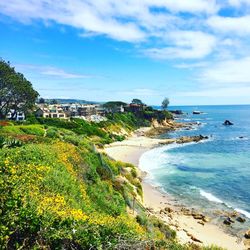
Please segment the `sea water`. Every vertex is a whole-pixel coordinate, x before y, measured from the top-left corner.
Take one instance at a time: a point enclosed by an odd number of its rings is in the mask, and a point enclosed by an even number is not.
[[[193,107],[189,106],[183,107],[171,107],[171,109],[180,109],[186,113],[178,118],[182,122],[198,122],[199,125],[194,126],[193,130],[181,130],[162,135],[161,138],[170,138],[183,136],[200,135],[209,136],[209,139],[198,143],[178,144],[173,144],[159,147],[149,151],[142,155],[139,165],[141,169],[149,173],[148,180],[155,185],[159,186],[166,192],[177,198],[182,204],[204,211],[202,212],[212,213],[216,210],[236,211],[240,212],[247,220],[245,224],[236,223],[232,226],[239,231],[249,227],[250,211],[250,105],[242,105],[240,106],[207,106]],[[224,120],[230,120],[235,125],[231,126],[223,126]],[[192,114],[192,110],[198,110],[204,112],[199,115]]]

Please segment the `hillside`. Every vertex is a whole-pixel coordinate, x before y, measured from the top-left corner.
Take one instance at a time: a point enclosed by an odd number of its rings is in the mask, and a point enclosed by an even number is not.
[[[15,124],[8,122],[0,122],[0,172],[1,176],[0,189],[0,243],[1,249],[150,249],[200,249],[195,246],[182,246],[175,242],[175,232],[155,217],[149,217],[140,203],[142,196],[142,190],[140,180],[133,165],[115,161],[98,152],[97,147],[115,140],[122,140],[124,136],[141,124],[133,115],[118,115],[102,124],[93,124],[80,120],[66,121],[51,119],[30,120],[25,124]]]

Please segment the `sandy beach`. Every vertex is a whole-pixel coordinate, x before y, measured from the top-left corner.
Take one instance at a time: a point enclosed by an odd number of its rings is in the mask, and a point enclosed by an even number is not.
[[[146,182],[145,177],[142,183],[144,196],[143,199],[144,206],[148,209],[149,213],[156,215],[164,221],[174,229],[176,230],[178,240],[182,243],[194,242],[198,244],[203,244],[204,246],[215,245],[222,247],[229,250],[239,250],[248,249],[244,245],[243,240],[234,236],[230,235],[223,231],[220,227],[209,222],[209,218],[196,219],[185,209],[182,208],[174,198],[169,195],[161,193],[158,189]],[[126,140],[119,142],[115,142],[105,147],[104,151],[111,157],[116,160],[131,163],[137,166],[139,165],[139,159],[143,153],[161,144],[163,140],[159,139],[149,138],[143,135],[150,128],[142,128]],[[165,139],[163,143],[168,143]],[[143,173],[142,176],[146,176]]]

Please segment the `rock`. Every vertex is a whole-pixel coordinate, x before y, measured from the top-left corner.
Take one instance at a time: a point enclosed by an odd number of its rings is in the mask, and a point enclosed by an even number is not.
[[[228,220],[224,220],[223,223],[223,224],[227,225],[231,225],[231,224]]]
[[[237,217],[236,219],[238,222],[243,223],[247,220],[246,219],[241,217],[241,216]]]
[[[202,221],[198,221],[197,223],[203,225],[204,227],[205,223]]]
[[[206,136],[201,135],[197,136],[185,136],[181,137],[176,140],[176,143],[180,144],[194,142],[198,142],[202,140],[208,139],[210,137]]]
[[[244,236],[246,239],[250,239],[250,230],[248,230],[245,234]]]
[[[169,207],[165,207],[165,209],[164,210],[169,213],[172,213],[173,211],[174,210]]]
[[[191,234],[191,239],[195,242],[202,243],[202,241],[198,239],[192,235]]]
[[[183,113],[183,111],[181,110],[170,110],[169,112],[173,114],[180,115],[184,114]]]
[[[192,113],[196,115],[201,114],[203,113],[200,111],[193,111]]]
[[[232,223],[236,222],[234,221],[229,217],[228,216],[227,220]]]
[[[165,212],[162,208],[160,211],[160,214],[165,214]]]
[[[202,220],[204,217],[204,215],[200,214],[192,213],[193,218],[198,220]]]
[[[226,225],[230,225],[235,222],[229,217],[228,217],[222,222]]]
[[[223,123],[223,125],[228,126],[230,126],[234,124],[230,121],[228,120],[224,120],[226,121]]]
[[[202,220],[204,223],[205,221],[205,223],[210,221],[210,219],[209,218],[205,216]]]

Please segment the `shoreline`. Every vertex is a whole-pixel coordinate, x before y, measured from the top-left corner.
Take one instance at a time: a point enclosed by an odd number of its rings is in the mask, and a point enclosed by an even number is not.
[[[176,141],[172,139],[158,139],[147,137],[144,134],[151,129],[149,128],[142,128],[122,142],[116,142],[106,146],[103,151],[112,158],[121,161],[130,163],[136,166],[142,178],[143,198],[143,205],[148,211],[148,213],[156,216],[169,225],[173,229],[176,231],[179,242],[184,244],[187,243],[194,243],[206,246],[216,245],[230,250],[243,250],[248,248],[244,246],[243,239],[230,235],[217,225],[208,222],[208,218],[204,216],[203,219],[196,219],[189,214],[193,212],[192,211],[179,204],[175,198],[166,193],[161,192],[159,189],[148,182],[145,177],[147,174],[139,169],[139,159],[144,153],[158,146],[162,146],[164,144],[170,144]],[[197,216],[199,215],[196,210]]]

